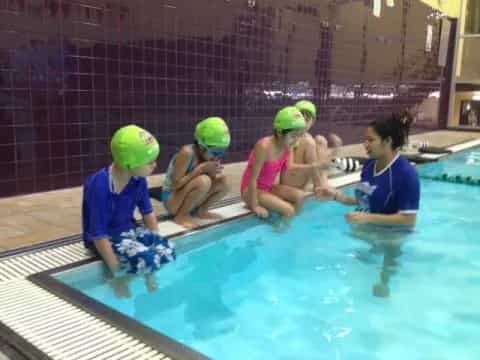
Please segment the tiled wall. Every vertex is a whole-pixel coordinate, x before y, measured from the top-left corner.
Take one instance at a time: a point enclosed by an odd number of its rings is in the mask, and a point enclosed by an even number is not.
[[[384,7],[380,18],[372,17],[372,2],[353,0],[269,0],[77,0],[73,1],[35,0],[0,0],[0,196],[42,191],[82,184],[84,176],[109,163],[109,138],[117,127],[133,122],[147,128],[157,136],[162,148],[159,171],[164,171],[170,156],[180,145],[191,141],[195,122],[209,115],[220,115],[227,120],[232,130],[233,143],[227,161],[244,160],[256,139],[270,132],[273,115],[279,107],[306,97],[316,102],[319,108],[319,119],[314,132],[336,130],[349,142],[362,140],[363,124],[378,116],[418,104],[432,92],[440,90],[442,68],[437,66],[440,26],[439,16],[418,0],[396,0],[393,8]],[[431,25],[431,44],[426,47],[427,25]]]

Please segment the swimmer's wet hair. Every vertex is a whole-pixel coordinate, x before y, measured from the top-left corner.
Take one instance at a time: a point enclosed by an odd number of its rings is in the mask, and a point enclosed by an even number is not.
[[[390,137],[392,142],[392,148],[393,150],[397,149],[401,147],[405,144],[407,140],[409,135],[410,127],[413,121],[413,116],[409,112],[405,111],[399,114],[392,114],[391,116],[374,121],[369,124],[380,137],[383,141],[384,140]]]

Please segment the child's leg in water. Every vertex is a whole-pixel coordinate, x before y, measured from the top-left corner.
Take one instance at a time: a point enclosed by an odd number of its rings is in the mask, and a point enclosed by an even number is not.
[[[272,194],[276,195],[282,199],[287,201],[293,205],[295,209],[295,214],[298,214],[302,210],[306,195],[304,191],[297,188],[286,185],[277,184],[272,187]]]
[[[158,283],[156,278],[155,273],[148,273],[144,275],[145,279],[145,283],[149,292],[153,292],[157,290],[158,288]]]
[[[266,208],[269,212],[274,211],[278,212],[285,218],[289,218],[293,217],[296,213],[295,206],[291,203],[272,193],[260,190],[258,190],[257,194],[259,203],[262,207]]]
[[[282,218],[276,219],[272,222],[273,227],[278,231],[285,231],[289,228],[291,220],[302,208],[305,195],[304,191],[285,185],[275,185],[271,192],[266,192],[258,189],[258,196],[259,204],[264,207],[270,212],[274,211],[280,214]],[[278,193],[286,190],[286,197],[283,193],[282,196],[278,195]]]
[[[149,238],[144,241],[151,251],[155,252],[154,260],[158,265],[160,267],[165,264],[176,260],[176,254],[174,249],[174,245],[170,241],[163,239],[159,236],[150,232],[148,232],[145,238]],[[145,274],[145,279],[148,290],[152,292],[158,289],[158,283],[155,274],[157,270]]]

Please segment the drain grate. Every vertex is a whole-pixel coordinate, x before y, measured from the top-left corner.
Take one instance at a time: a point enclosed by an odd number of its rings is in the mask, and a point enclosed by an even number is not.
[[[80,241],[76,243],[28,254],[5,258],[0,260],[0,283],[7,281],[26,278],[28,276],[43,271],[52,269],[72,263],[88,259],[93,256],[83,245]]]
[[[51,359],[85,360],[92,359],[98,360],[105,359],[111,360],[116,359],[126,360],[131,359],[169,360],[170,358],[118,329],[68,303],[26,280],[15,280],[0,284],[0,322],[22,337]]]

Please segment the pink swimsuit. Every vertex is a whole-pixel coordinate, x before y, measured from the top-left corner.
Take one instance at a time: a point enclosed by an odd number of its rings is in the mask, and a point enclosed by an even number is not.
[[[266,192],[270,192],[273,186],[278,174],[282,171],[287,170],[288,166],[288,162],[290,151],[287,147],[283,153],[282,157],[277,160],[269,161],[265,161],[257,179],[257,188]],[[241,193],[243,193],[249,185],[250,178],[253,166],[255,161],[253,149],[251,153],[250,152],[248,163],[242,177],[241,188]]]

